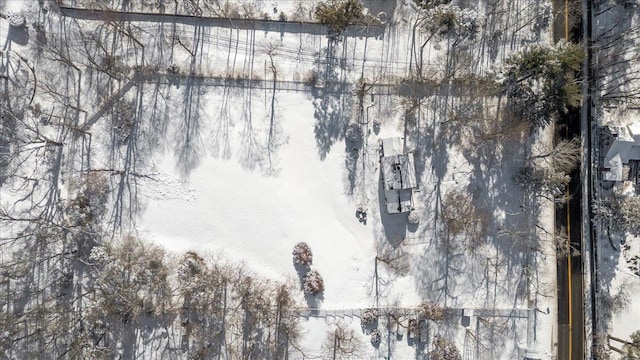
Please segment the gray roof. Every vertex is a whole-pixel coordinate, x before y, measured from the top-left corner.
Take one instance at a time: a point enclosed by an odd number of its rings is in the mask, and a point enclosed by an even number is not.
[[[384,186],[384,190],[391,190],[412,189],[417,187],[417,184],[413,154],[401,154],[397,155],[383,157],[381,161]]]
[[[401,190],[392,190],[384,192],[386,209],[389,214],[401,213],[411,211],[413,204],[412,195],[413,197],[413,190],[407,189]]]

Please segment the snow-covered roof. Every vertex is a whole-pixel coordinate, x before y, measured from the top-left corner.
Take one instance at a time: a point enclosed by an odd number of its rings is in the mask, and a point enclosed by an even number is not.
[[[417,184],[413,154],[401,154],[397,155],[383,157],[381,162],[382,166],[384,186],[385,190],[395,190],[416,188]]]
[[[603,170],[603,180],[612,181],[623,181],[622,177],[623,173],[623,166],[622,161],[619,154],[616,154],[614,157],[604,164],[605,170]]]
[[[634,123],[627,126],[609,126],[607,127],[613,139],[605,157],[603,163],[603,179],[610,181],[623,181],[623,165],[627,165],[630,160],[640,160],[640,123]]]
[[[385,203],[387,212],[391,214],[411,211],[413,205],[412,198],[412,189],[404,189],[402,190],[395,190],[385,191]]]
[[[413,189],[417,188],[417,181],[415,171],[414,155],[410,153],[406,154],[403,153],[403,144],[400,137],[381,139],[382,149],[381,169],[384,187],[385,202],[388,213],[398,213],[410,211],[412,207],[412,197]]]
[[[628,124],[628,129],[631,136],[633,136],[634,139],[639,140],[636,138],[640,136],[640,122],[635,122],[629,125]]]

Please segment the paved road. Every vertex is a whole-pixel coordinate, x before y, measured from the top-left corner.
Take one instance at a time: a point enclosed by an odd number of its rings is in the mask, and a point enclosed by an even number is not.
[[[571,247],[579,251],[579,255],[569,257],[565,259],[559,258],[557,266],[558,298],[558,359],[581,360],[585,358],[584,343],[585,336],[583,267],[582,250],[583,239],[582,234],[583,215],[582,210],[582,183],[581,165],[571,173],[571,181],[568,188],[571,199],[563,206],[556,208],[556,233],[564,232],[569,236]],[[562,11],[565,16],[557,16],[554,25],[554,41],[562,39],[578,42],[582,40],[582,26],[579,19],[573,19],[569,17],[568,8],[568,0],[554,0],[553,4],[556,11]],[[568,114],[561,114],[557,123],[556,141],[581,136],[581,108],[571,108]]]

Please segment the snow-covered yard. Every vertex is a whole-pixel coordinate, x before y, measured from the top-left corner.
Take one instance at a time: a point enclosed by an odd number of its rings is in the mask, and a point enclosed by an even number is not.
[[[52,121],[33,120],[39,133],[61,137],[60,164],[52,169],[52,188],[60,188],[60,203],[77,205],[72,196],[87,173],[104,174],[110,191],[104,217],[105,246],[128,233],[162,247],[173,260],[186,251],[244,264],[258,278],[298,285],[302,274],[292,260],[292,249],[298,242],[308,243],[313,253],[313,266],[324,278],[324,291],[314,296],[294,291],[304,336],[299,341],[308,357],[329,358],[336,329],[354,335],[352,352],[343,354],[344,358],[421,358],[434,349],[438,335],[453,343],[467,359],[514,359],[531,349],[549,358],[555,349],[555,256],[552,203],[524,192],[513,180],[526,158],[548,147],[551,128],[523,138],[523,131],[492,123],[501,101],[484,89],[484,77],[492,74],[506,56],[528,45],[548,41],[549,5],[535,1],[516,9],[516,2],[473,6],[460,2],[465,21],[457,27],[473,31],[478,41],[459,28],[450,38],[437,29],[417,31],[419,12],[414,2],[363,2],[389,18],[380,33],[348,33],[339,41],[328,40],[324,32],[294,32],[295,24],[278,32],[210,25],[200,20],[138,18],[124,22],[87,19],[86,13],[68,11],[68,18],[43,12],[35,2],[22,7],[24,13],[38,19],[48,38],[1,27],[7,51],[29,55],[43,84],[66,84],[55,89],[40,84],[35,100]],[[414,200],[420,224],[409,224],[407,214],[390,215],[385,212],[379,162],[381,138],[403,136],[406,149],[414,154],[419,188]],[[377,308],[380,343],[370,344],[372,327],[361,327],[363,310]],[[17,171],[2,205],[21,196],[29,177]],[[178,329],[167,335],[159,328],[137,336],[136,341],[162,344],[162,337],[178,338]],[[417,323],[425,302],[445,309],[444,317]],[[350,139],[345,135],[348,124],[362,128],[363,138]],[[410,318],[423,328],[422,337],[408,334]],[[61,110],[60,101],[75,106],[73,116]],[[45,192],[37,181],[29,198]],[[286,0],[276,8],[291,11],[292,3]],[[357,208],[367,209],[366,222],[358,217]],[[417,71],[423,79],[410,79]],[[139,356],[156,356],[144,351]]]

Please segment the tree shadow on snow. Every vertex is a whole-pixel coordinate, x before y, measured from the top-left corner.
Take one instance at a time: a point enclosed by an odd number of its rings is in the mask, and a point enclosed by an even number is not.
[[[384,185],[382,179],[382,173],[380,172],[378,179],[378,200],[381,223],[383,228],[386,241],[394,248],[399,247],[406,237],[407,223],[408,213],[392,214],[388,214],[386,205]]]
[[[340,44],[332,40],[328,40],[328,46],[315,55],[315,71],[316,83],[312,90],[315,123],[314,132],[320,158],[324,159],[330,151],[333,144],[343,138],[345,128],[349,121],[352,109],[352,98],[349,87],[345,80],[345,73],[347,69],[346,54],[336,58],[336,51]]]

